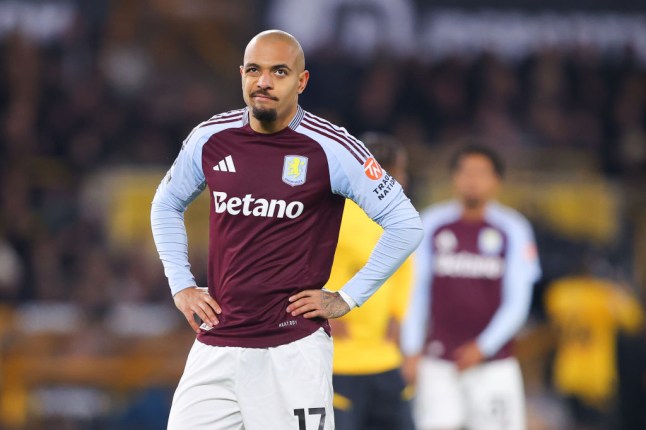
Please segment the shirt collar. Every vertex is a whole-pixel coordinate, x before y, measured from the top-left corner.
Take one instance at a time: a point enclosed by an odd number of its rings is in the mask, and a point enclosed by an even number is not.
[[[304,116],[305,112],[299,104],[297,110],[294,116],[288,126],[290,129],[295,130],[300,124]],[[249,122],[249,117],[250,113],[248,107],[245,108],[245,113],[242,118],[243,126],[247,125]]]

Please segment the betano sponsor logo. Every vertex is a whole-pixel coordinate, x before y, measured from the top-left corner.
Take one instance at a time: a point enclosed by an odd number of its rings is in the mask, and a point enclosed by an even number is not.
[[[231,215],[238,215],[260,217],[271,217],[282,218],[286,217],[292,219],[296,218],[302,214],[304,209],[304,204],[299,201],[287,202],[283,200],[255,198],[250,194],[246,194],[243,198],[237,197],[228,197],[227,193],[223,192],[213,191],[214,205],[215,213],[223,213],[227,212]]]
[[[470,278],[477,278],[498,279],[502,277],[505,264],[503,259],[497,256],[489,256],[481,255],[465,252],[440,254],[436,258],[435,268],[436,274],[440,276]]]

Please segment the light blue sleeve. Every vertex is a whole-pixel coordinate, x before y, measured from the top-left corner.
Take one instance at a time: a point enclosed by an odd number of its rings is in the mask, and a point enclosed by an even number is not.
[[[413,251],[421,239],[422,231],[419,221],[411,216],[418,214],[408,199],[402,199],[400,203],[382,217],[380,224],[384,229],[381,237],[375,246],[368,261],[360,271],[352,278],[346,284],[341,290],[353,299],[357,306],[361,305],[373,295],[377,290],[400,266]]]
[[[154,240],[168,280],[173,295],[186,288],[197,285],[190,269],[188,258],[188,245],[186,230],[184,222],[184,213],[189,204],[205,189],[205,179],[201,164],[201,158],[202,146],[209,137],[205,136],[199,137],[194,131],[185,141],[183,147],[174,163],[160,184],[153,199],[151,211],[151,224]]]
[[[355,276],[348,281],[341,291],[352,299],[356,305],[361,306],[391,276],[415,249],[421,240],[423,232],[419,215],[400,185],[384,171],[382,177],[377,180],[370,179],[366,174],[362,165],[346,152],[329,152],[332,191],[353,200],[365,211],[367,215],[381,226],[384,230],[380,239],[375,246],[367,263]]]
[[[420,245],[417,249],[413,258],[414,270],[413,289],[407,313],[401,327],[400,346],[404,355],[409,356],[421,354],[429,328],[430,314],[430,303],[433,273],[433,261],[432,240],[433,232],[429,225],[426,216],[423,216],[424,236]]]
[[[532,297],[533,285],[541,277],[541,271],[536,250],[535,241],[531,227],[525,219],[512,219],[505,222],[505,229],[508,234],[508,245],[502,289],[502,303],[485,329],[477,338],[477,342],[480,349],[486,357],[491,357],[518,332],[526,320],[528,315]]]

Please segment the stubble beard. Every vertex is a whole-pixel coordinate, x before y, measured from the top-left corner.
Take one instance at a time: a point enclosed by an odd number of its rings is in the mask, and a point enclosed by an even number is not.
[[[276,109],[261,109],[256,107],[252,107],[252,114],[254,118],[261,122],[272,122],[276,121],[277,117],[277,113]]]

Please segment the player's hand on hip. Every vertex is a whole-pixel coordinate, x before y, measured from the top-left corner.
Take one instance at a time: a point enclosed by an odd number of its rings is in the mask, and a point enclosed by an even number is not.
[[[455,356],[455,362],[458,368],[458,370],[463,371],[475,366],[481,363],[485,358],[476,341],[471,341],[457,348],[454,354]]]
[[[195,315],[205,323],[213,327],[219,324],[218,316],[222,311],[218,303],[211,297],[206,289],[195,287],[190,287],[180,291],[173,296],[176,307],[183,313],[190,326],[196,333],[200,333],[200,326],[193,316]]]
[[[338,292],[332,292],[318,289],[316,290],[305,290],[289,298],[290,304],[287,308],[287,312],[294,316],[302,315],[306,318],[321,318],[328,319],[341,317],[350,311],[350,307],[341,296]]]

